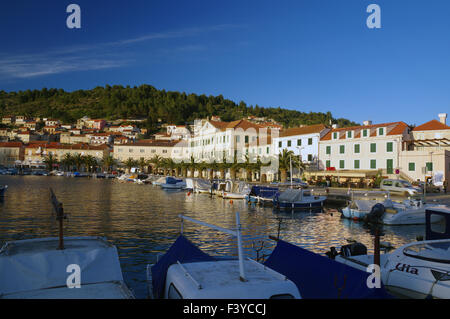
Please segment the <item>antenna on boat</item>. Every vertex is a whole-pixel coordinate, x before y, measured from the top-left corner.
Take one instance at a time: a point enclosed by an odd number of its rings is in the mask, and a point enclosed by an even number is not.
[[[181,225],[181,233],[183,233],[183,220],[187,220],[204,226],[209,227],[218,231],[223,232],[236,237],[237,239],[238,250],[239,264],[240,276],[240,280],[244,282],[248,280],[245,278],[244,259],[241,232],[241,225],[239,212],[236,212],[236,229],[232,230],[224,228],[204,222],[185,216],[180,214],[179,216],[182,220]]]
[[[63,219],[67,218],[66,217],[64,213],[63,204],[57,200],[57,199],[51,187],[50,190],[50,197],[53,207],[54,210],[56,214],[56,218],[59,222],[59,244],[58,248],[59,250],[63,250],[64,249],[63,228]]]

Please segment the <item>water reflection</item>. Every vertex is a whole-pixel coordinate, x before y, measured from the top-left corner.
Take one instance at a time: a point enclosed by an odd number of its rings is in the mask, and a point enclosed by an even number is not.
[[[157,253],[164,252],[170,246],[180,233],[180,222],[179,213],[184,215],[226,228],[235,228],[235,211],[241,212],[241,219],[245,252],[252,258],[257,258],[253,243],[263,241],[265,245],[259,254],[269,254],[276,244],[268,238],[269,234],[276,237],[279,229],[282,239],[319,253],[324,253],[332,246],[338,247],[347,243],[347,239],[357,240],[365,244],[369,251],[373,250],[373,240],[369,229],[362,224],[354,221],[342,219],[338,212],[278,212],[269,207],[248,204],[241,200],[227,200],[205,194],[189,194],[183,191],[165,191],[156,186],[120,183],[114,180],[56,177],[26,176],[0,176],[0,183],[9,185],[4,200],[0,202],[0,242],[11,240],[51,236],[57,237],[57,224],[51,216],[51,207],[48,188],[52,187],[59,200],[64,204],[65,212],[70,215],[65,227],[65,234],[69,236],[104,236],[117,246],[125,281],[133,290],[138,298],[146,298],[145,273],[146,264],[155,262]],[[193,242],[210,254],[218,254],[237,255],[236,241],[228,235],[184,221],[184,233]],[[424,226],[392,226],[383,228],[384,235],[381,240],[390,242],[397,247],[413,240],[424,233]]]

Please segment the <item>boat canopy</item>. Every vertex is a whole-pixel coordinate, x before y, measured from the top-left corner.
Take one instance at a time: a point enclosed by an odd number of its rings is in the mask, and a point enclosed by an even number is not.
[[[353,299],[382,299],[391,297],[385,290],[383,285],[379,288],[375,288],[371,289],[367,287],[366,282],[370,274],[335,261],[284,241],[279,240],[276,247],[264,264],[276,271],[284,275],[296,284],[304,299],[336,299],[340,298]]]
[[[283,202],[293,203],[294,202],[300,202],[302,199],[303,195],[303,191],[300,189],[288,189],[284,191],[278,196],[278,201]]]
[[[177,261],[181,263],[208,261],[214,261],[215,259],[202,251],[181,234],[175,242],[151,269],[152,275],[153,295],[157,298],[163,298],[166,279],[168,268]]]
[[[252,186],[250,194],[252,196],[258,196],[266,198],[270,198],[274,196],[278,192],[278,188],[274,187],[260,186]]]
[[[169,176],[170,177],[166,177],[166,184],[175,184],[183,182],[183,180],[174,178]]]
[[[100,237],[64,237],[64,250],[58,250],[58,238],[31,239],[7,242],[0,251],[0,297],[25,298],[29,297],[48,298],[63,298],[67,297],[78,298],[86,298],[86,292],[90,292],[89,297],[95,298],[95,292],[103,291],[103,295],[96,296],[102,298],[119,298],[122,293],[111,289],[118,282],[123,282],[123,278],[116,247]],[[71,273],[67,268],[71,263],[80,266],[81,276],[81,289],[67,289],[67,280]],[[82,289],[84,293],[83,297],[78,294]],[[109,287],[106,291],[100,287]]]

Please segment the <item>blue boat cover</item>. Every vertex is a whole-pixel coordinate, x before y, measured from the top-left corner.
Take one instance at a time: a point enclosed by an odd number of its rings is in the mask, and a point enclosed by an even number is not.
[[[252,186],[250,194],[252,196],[257,196],[269,198],[273,197],[278,191],[278,188],[273,187],[261,186]]]
[[[172,177],[166,177],[166,184],[176,184],[178,183],[183,181],[181,179],[177,179]]]
[[[180,235],[175,242],[151,269],[152,275],[153,294],[155,298],[163,298],[165,286],[166,277],[168,269],[170,266],[178,261],[181,263],[208,261],[214,261],[214,258],[203,252],[187,239],[184,236]]]
[[[282,274],[295,283],[300,292],[302,298],[307,299],[378,299],[392,298],[381,284],[381,288],[368,288],[366,284],[367,279],[370,274],[343,264],[324,256],[322,256],[286,242],[279,240],[276,247],[264,264],[276,271]]]

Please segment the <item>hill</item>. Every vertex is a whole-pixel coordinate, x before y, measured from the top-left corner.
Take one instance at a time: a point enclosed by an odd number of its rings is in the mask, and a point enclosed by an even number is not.
[[[220,116],[223,121],[231,121],[252,115],[254,116],[271,118],[287,127],[294,127],[303,124],[337,124],[341,127],[359,125],[344,118],[334,119],[331,113],[311,112],[307,113],[298,111],[272,107],[248,106],[242,101],[238,104],[221,96],[209,96],[159,90],[149,85],[142,85],[138,87],[125,87],[117,85],[111,86],[107,85],[89,90],[79,90],[71,92],[67,92],[62,89],[54,89],[30,90],[15,92],[0,91],[0,116],[9,114],[55,118],[59,119],[66,123],[74,123],[77,119],[86,115],[92,118],[103,118],[111,120],[121,118],[148,118],[144,125],[152,131],[156,129],[158,121],[165,123],[184,124],[199,118],[205,118],[212,115]]]

